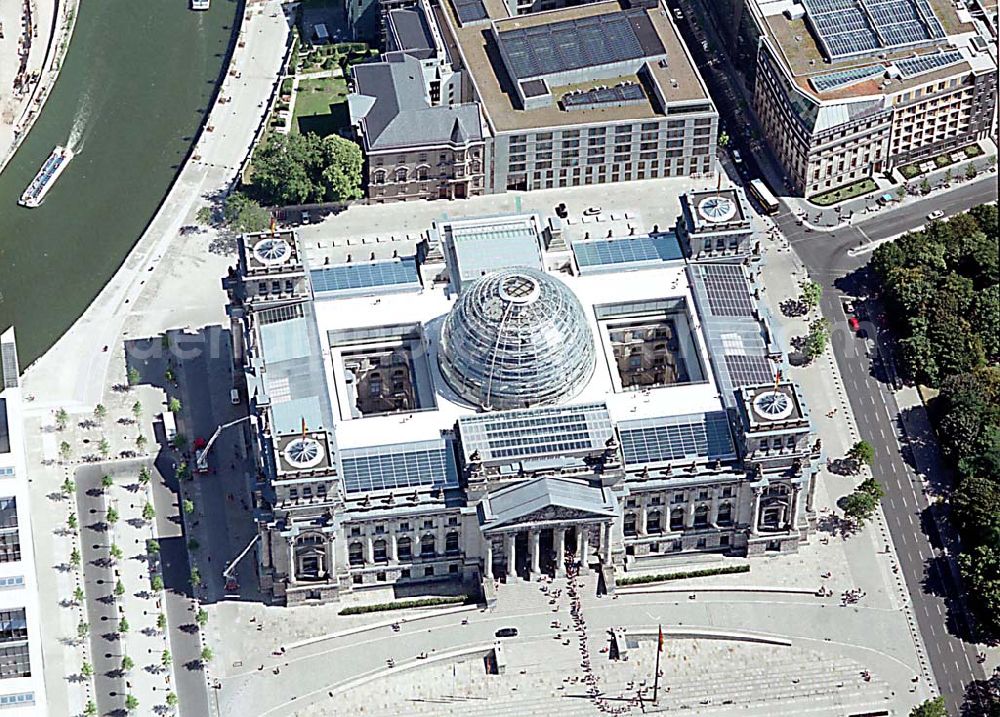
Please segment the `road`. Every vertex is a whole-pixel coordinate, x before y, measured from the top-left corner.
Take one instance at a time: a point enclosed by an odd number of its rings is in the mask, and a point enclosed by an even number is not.
[[[924,224],[926,214],[938,208],[950,215],[996,198],[996,186],[992,177],[892,210],[846,229],[829,232],[806,232],[787,209],[775,220],[814,280],[823,284],[825,291],[821,305],[822,313],[832,324],[832,346],[857,423],[860,436],[874,446],[876,459],[872,471],[887,490],[882,504],[935,678],[951,714],[959,715],[968,683],[987,677],[976,660],[977,646],[969,637],[970,631],[960,583],[942,543],[923,483],[903,454],[914,450],[903,430],[895,395],[884,379],[885,373],[879,357],[888,354],[887,338],[881,334],[878,327],[866,321],[864,330],[882,342],[880,347],[851,333],[839,297],[844,294],[865,292],[859,269],[867,263],[870,253],[852,257],[846,251],[863,242],[889,238]]]

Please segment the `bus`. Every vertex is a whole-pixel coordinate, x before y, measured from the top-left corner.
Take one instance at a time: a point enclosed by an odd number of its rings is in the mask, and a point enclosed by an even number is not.
[[[750,181],[748,185],[749,192],[758,202],[764,210],[766,214],[771,215],[775,214],[779,209],[779,205],[777,200],[762,179],[757,178]]]

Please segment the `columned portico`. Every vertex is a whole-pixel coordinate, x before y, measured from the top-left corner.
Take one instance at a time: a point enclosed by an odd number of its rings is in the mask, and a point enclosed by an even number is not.
[[[565,538],[566,528],[560,527],[555,529],[555,572],[556,576],[561,577],[566,575],[565,564]]]
[[[516,534],[512,532],[506,535],[506,565],[507,577],[510,579],[516,579]]]
[[[532,579],[539,575],[541,571],[540,564],[540,531],[536,528],[529,531],[531,559],[531,566],[530,570]]]

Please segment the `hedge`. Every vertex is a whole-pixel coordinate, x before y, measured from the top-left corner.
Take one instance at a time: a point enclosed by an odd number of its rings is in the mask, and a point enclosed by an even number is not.
[[[719,567],[667,574],[660,574],[626,577],[616,581],[617,586],[653,583],[727,574],[746,573],[750,571],[750,564]]]
[[[466,596],[436,597],[360,606],[347,607],[340,610],[338,614],[344,616],[396,610],[411,608],[461,604],[471,600]]]

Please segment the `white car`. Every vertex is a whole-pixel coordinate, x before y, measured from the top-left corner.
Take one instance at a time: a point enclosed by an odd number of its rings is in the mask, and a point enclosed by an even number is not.
[[[927,220],[932,221],[938,220],[944,217],[945,213],[941,210],[934,210],[927,215]]]

